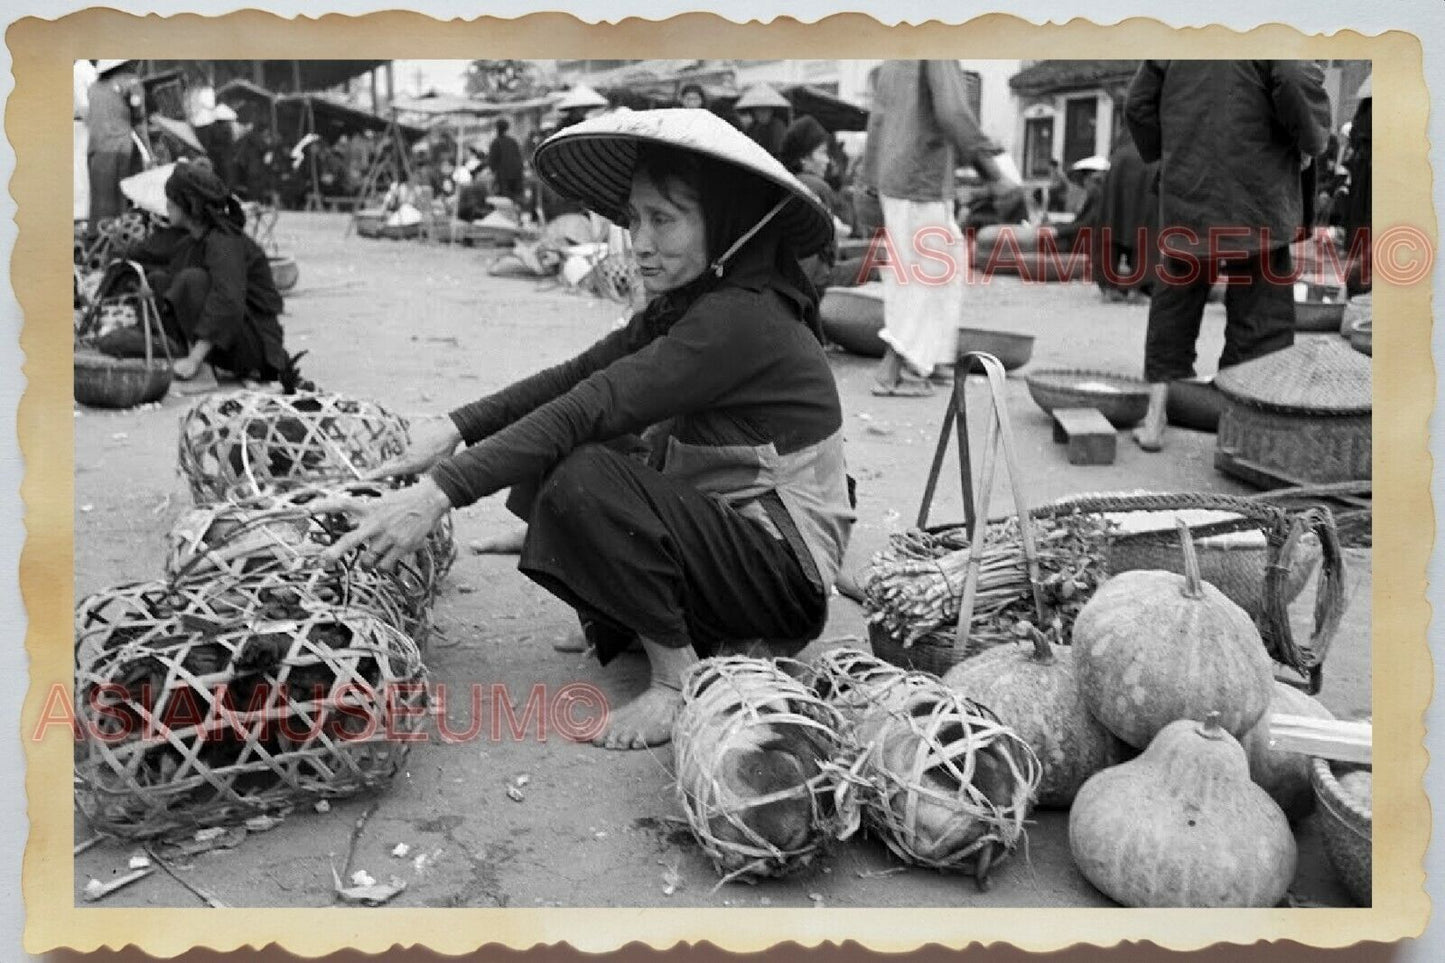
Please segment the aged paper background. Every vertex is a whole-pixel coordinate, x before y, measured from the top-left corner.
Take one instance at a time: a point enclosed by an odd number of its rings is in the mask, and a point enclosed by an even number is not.
[[[1435,237],[1425,133],[1429,105],[1419,40],[1405,33],[1306,37],[1286,26],[1268,26],[1243,34],[1221,28],[1174,30],[1143,18],[1104,28],[1083,22],[1043,28],[998,15],[957,26],[883,28],[869,18],[846,14],[812,26],[789,22],[742,26],[701,14],[667,22],[593,26],[563,15],[444,24],[412,13],[289,22],[256,11],[214,19],[193,16],[143,20],[109,11],[89,11],[53,21],[21,20],[6,33],[17,84],[6,109],[6,133],[18,156],[12,190],[20,208],[11,279],[27,321],[22,338],[28,383],[19,418],[28,540],[21,560],[31,674],[20,732],[33,732],[47,686],[71,679],[73,451],[65,259],[70,187],[70,153],[69,68],[81,56],[226,58],[423,57],[434,59],[583,56],[910,57],[1242,57],[1372,59],[1378,92],[1376,227],[1407,223]],[[1415,322],[1383,328],[1375,357],[1388,375],[1376,378],[1376,460],[1374,655],[1376,749],[1381,759],[1375,809],[1376,906],[1371,910],[1091,911],[810,910],[797,912],[694,911],[532,910],[116,911],[72,906],[70,744],[64,737],[26,742],[30,829],[23,878],[28,949],[136,945],[165,956],[195,945],[223,948],[276,942],[302,955],[348,946],[375,952],[395,944],[421,943],[452,954],[489,942],[518,946],[564,940],[592,952],[639,940],[658,946],[703,939],[736,951],[752,951],[785,939],[810,944],[851,939],[882,950],[999,940],[1036,951],[1080,941],[1106,945],[1128,938],[1185,950],[1219,942],[1289,939],[1317,947],[1393,939],[1421,932],[1428,908],[1421,865],[1430,820],[1423,789],[1422,715],[1431,691],[1423,578],[1434,532],[1425,431],[1436,384],[1429,354],[1430,286],[1424,282],[1409,289],[1379,285],[1381,312]]]

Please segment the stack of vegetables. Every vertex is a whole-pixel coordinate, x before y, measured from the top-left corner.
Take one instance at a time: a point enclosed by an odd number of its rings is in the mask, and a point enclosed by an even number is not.
[[[337,466],[377,465],[406,448],[405,425],[397,420],[356,427],[375,406],[332,396],[313,401],[328,417],[302,429],[291,401],[274,395],[271,407],[245,394],[203,401],[183,423],[182,466],[226,467],[210,474],[187,473],[200,507],[182,516],[169,536],[164,578],[106,589],[80,601],[76,615],[76,711],[79,722],[109,736],[86,741],[76,761],[77,801],[94,828],[116,836],[148,837],[188,828],[228,823],[317,797],[337,797],[384,786],[400,768],[407,742],[396,737],[419,727],[427,701],[423,655],[435,593],[455,557],[450,519],[443,519],[421,549],[388,572],[363,569],[354,550],[329,566],[320,555],[350,529],[345,515],[312,511],[321,498],[379,498],[386,485],[334,479]],[[211,437],[235,442],[187,463],[185,427],[207,421],[196,410],[246,412],[245,422],[215,429]]]
[[[892,535],[888,547],[875,557],[862,583],[871,624],[906,646],[931,639],[944,646],[951,645],[954,625],[958,618],[965,576],[971,558],[967,534],[960,528],[935,534],[916,530]],[[1089,597],[1107,577],[1107,537],[1112,525],[1099,514],[1079,512],[1033,521],[1040,572],[1040,596],[1047,608],[1046,626],[1056,626],[1056,632],[1066,632]],[[970,654],[1014,641],[1017,622],[1035,617],[1028,567],[1016,517],[989,524],[979,565],[978,585],[970,625]]]
[[[1077,610],[1065,646],[1025,620],[1014,622],[1008,641],[954,665],[941,677],[898,667],[857,649],[830,649],[810,667],[813,690],[837,716],[832,757],[816,744],[808,772],[836,774],[834,799],[854,802],[865,827],[908,864],[973,874],[983,886],[990,871],[1024,842],[1026,821],[1036,808],[1068,811],[1069,848],[1082,874],[1110,899],[1135,907],[1272,907],[1280,904],[1294,879],[1298,855],[1292,825],[1317,807],[1322,762],[1271,747],[1270,714],[1330,718],[1318,701],[1273,679],[1271,662],[1253,619],[1219,590],[1202,580],[1188,525],[1177,522],[1182,574],[1149,570],[1127,571],[1104,581]],[[1368,772],[1340,776],[1340,799],[1369,818]],[[748,806],[762,809],[780,798],[777,785],[752,784]],[[1356,898],[1368,899],[1368,861],[1364,872],[1340,872]],[[1360,861],[1354,849],[1331,859],[1347,869]],[[688,733],[678,730],[679,758],[688,753]]]

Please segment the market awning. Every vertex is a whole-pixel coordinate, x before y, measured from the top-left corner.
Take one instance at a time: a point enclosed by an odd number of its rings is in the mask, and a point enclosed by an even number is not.
[[[277,97],[276,106],[280,134],[284,137],[301,137],[306,131],[306,110],[308,106],[314,119],[314,131],[327,141],[334,141],[342,135],[350,135],[369,130],[382,133],[388,129],[388,119],[315,94],[287,95]],[[398,123],[399,131],[408,143],[425,136],[425,131],[415,126]]]
[[[431,116],[456,115],[485,116],[484,117],[521,113],[533,110],[546,110],[559,98],[561,94],[515,101],[493,101],[451,95],[433,94],[415,98],[397,98],[393,103],[393,108],[399,112]]]
[[[1042,60],[1024,69],[1009,79],[1009,86],[1018,95],[1035,95],[1098,87],[1127,85],[1137,70],[1140,60]]]

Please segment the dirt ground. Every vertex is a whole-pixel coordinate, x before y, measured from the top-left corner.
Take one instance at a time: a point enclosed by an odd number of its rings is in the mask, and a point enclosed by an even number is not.
[[[1025,847],[994,873],[992,890],[981,894],[970,879],[900,868],[879,842],[861,837],[840,845],[803,874],[783,881],[715,888],[717,877],[683,825],[670,783],[671,750],[616,754],[559,738],[487,739],[449,745],[433,741],[413,747],[404,775],[380,795],[336,802],[327,814],[298,810],[270,831],[172,868],[228,906],[331,906],[331,867],[409,884],[392,906],[1112,906],[1080,876],[1069,858],[1065,814],[1037,813]],[[325,389],[375,400],[405,416],[443,412],[579,350],[607,331],[620,309],[542,283],[488,277],[489,251],[348,237],[344,215],[283,214],[278,234],[300,262],[302,278],[282,317],[290,350],[309,349],[302,369]],[[576,680],[599,685],[615,705],[645,680],[645,660],[628,655],[604,670],[583,656],[553,650],[572,625],[570,611],[515,571],[515,558],[472,555],[467,545],[513,525],[498,497],[455,515],[460,556],[434,607],[437,632],[426,653],[431,681],[454,688],[501,683],[519,708],[535,683],[554,690]],[[118,413],[76,408],[75,595],[161,574],[165,534],[190,501],[176,463],[178,420],[205,384],[181,385],[159,407]],[[868,392],[873,361],[838,352],[832,356],[845,410],[850,468],[859,481],[859,519],[847,565],[857,568],[915,516],[946,399],[875,399]],[[1032,365],[1138,371],[1148,307],[1103,303],[1092,285],[1027,285],[1005,278],[969,291],[966,324],[1030,332],[1038,337]],[[1146,455],[1121,435],[1114,466],[1071,467],[1017,373],[1007,386],[1027,497],[1033,503],[1086,491],[1245,491],[1212,467],[1213,436],[1174,430],[1165,454]],[[1366,716],[1370,707],[1370,553],[1351,550],[1349,609],[1327,665],[1322,701],[1340,717]],[[1347,904],[1325,861],[1314,825],[1298,827],[1301,858],[1293,895],[1307,904]],[[159,872],[105,900],[105,906],[198,906],[201,900],[169,875]],[[134,845],[106,840],[75,857],[75,888],[123,873]],[[821,647],[864,636],[864,618],[857,604],[836,595]],[[949,459],[933,521],[962,520],[955,462]],[[1222,342],[1222,308],[1210,306],[1201,343],[1201,373],[1209,374]],[[1310,585],[1293,607],[1298,632],[1304,631],[1314,595]],[[508,784],[522,773],[530,777],[520,802],[507,796]],[[992,501],[996,513],[1010,505],[1003,477]],[[470,710],[453,705],[447,714],[463,729]],[[77,842],[92,835],[77,815]]]

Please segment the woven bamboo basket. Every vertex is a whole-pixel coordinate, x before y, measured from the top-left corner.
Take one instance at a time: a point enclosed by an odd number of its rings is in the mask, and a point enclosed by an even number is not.
[[[85,734],[76,762],[76,803],[96,830],[125,838],[147,838],[200,827],[223,825],[320,798],[346,796],[387,786],[403,764],[408,746],[406,735],[418,731],[426,711],[425,671],[415,645],[400,632],[367,613],[318,605],[303,618],[239,625],[184,615],[101,627],[77,640],[76,717]]]
[[[911,864],[973,875],[983,889],[992,870],[1024,840],[1024,826],[1043,772],[1032,749],[988,709],[960,695],[930,675],[904,671],[858,651],[840,650],[820,658],[816,671],[830,701],[852,724],[852,739],[860,752],[850,768],[866,785],[860,792],[864,822],[896,856]]]
[[[1243,607],[1255,621],[1269,655],[1278,663],[1297,673],[1310,692],[1319,691],[1324,661],[1343,614],[1345,565],[1332,512],[1320,505],[1294,510],[1256,500],[1209,493],[1119,493],[1080,496],[1031,510],[1030,516],[1040,523],[1087,516],[1101,519],[1103,524],[1079,530],[1077,541],[1066,544],[1064,554],[1082,554],[1096,538],[1103,565],[1088,564],[1069,577],[1077,591],[1064,598],[1050,591],[1044,596],[1058,622],[1057,641],[1066,642],[1077,611],[1107,575],[1140,568],[1183,572],[1173,528],[1129,530],[1126,520],[1142,515],[1183,518],[1189,526],[1206,579]],[[1009,619],[1028,618],[1030,600],[1020,548],[1016,565],[1017,598],[1003,608],[973,612],[969,650],[958,654],[948,614],[957,612],[956,590],[952,609],[944,608],[944,620],[911,640],[882,620],[870,620],[870,639],[875,654],[896,664],[941,675],[960,660],[982,651],[993,638],[1008,639]],[[1317,568],[1321,571],[1313,634],[1308,641],[1295,640],[1287,609]],[[960,526],[944,526],[930,531],[934,553],[957,551],[968,543],[966,534]],[[990,522],[991,531],[1008,523],[1003,519]],[[879,605],[870,598],[869,609],[876,614]]]
[[[279,255],[268,256],[268,262],[272,273],[273,281],[278,292],[285,293],[294,289],[299,281],[299,267],[293,256]]]
[[[1149,390],[1147,384],[1141,380],[1116,374],[1089,370],[1042,369],[1029,373],[1025,378],[1031,397],[1045,413],[1061,407],[1086,407],[1098,409],[1116,429],[1127,429],[1142,420],[1147,410]]]
[[[1365,768],[1341,763],[1331,764],[1328,760],[1316,757],[1311,760],[1311,780],[1318,804],[1317,818],[1328,862],[1356,902],[1362,906],[1372,906],[1372,806],[1347,792],[1341,785],[1338,778],[1350,771]]]
[[[375,403],[316,391],[283,396],[253,390],[204,398],[182,418],[177,460],[197,505],[253,497],[275,482],[359,480],[367,469],[374,468],[405,452],[408,438],[405,421]]]
[[[783,876],[808,866],[832,839],[846,838],[857,828],[857,813],[842,772],[831,762],[841,747],[842,718],[808,688],[770,661],[740,657],[704,659],[683,679],[682,704],[672,732],[677,792],[693,834],[725,882]],[[780,787],[763,794],[735,778],[754,753],[790,752],[796,765]],[[793,820],[788,832],[764,835],[766,828],[787,817]]]
[[[386,212],[378,210],[362,210],[354,213],[352,223],[358,236],[369,238],[380,237],[387,217]]]
[[[1219,422],[1215,463],[1217,468],[1264,488],[1370,480],[1372,471],[1372,393],[1370,361],[1335,336],[1301,341],[1294,346],[1222,371],[1214,381],[1228,402]]]
[[[159,400],[168,392],[173,377],[169,341],[165,335],[156,303],[144,272],[138,264],[130,262],[119,267],[120,274],[137,278],[137,291],[119,296],[97,296],[77,324],[73,390],[76,402],[93,407],[124,409]],[[145,355],[140,358],[117,358],[92,350],[91,346],[106,332],[103,322],[105,314],[114,309],[126,311],[143,333]],[[107,277],[120,277],[107,271]]]
[[[430,628],[430,610],[445,567],[436,556],[442,545],[451,546],[450,530],[436,533],[423,548],[386,573],[361,567],[357,549],[328,568],[317,553],[338,541],[352,526],[341,514],[318,515],[280,499],[257,498],[240,505],[227,504],[185,513],[169,534],[165,572],[175,582],[215,580],[221,590],[257,608],[285,606],[294,598],[317,598],[333,604],[345,604],[372,612],[423,644]]]

